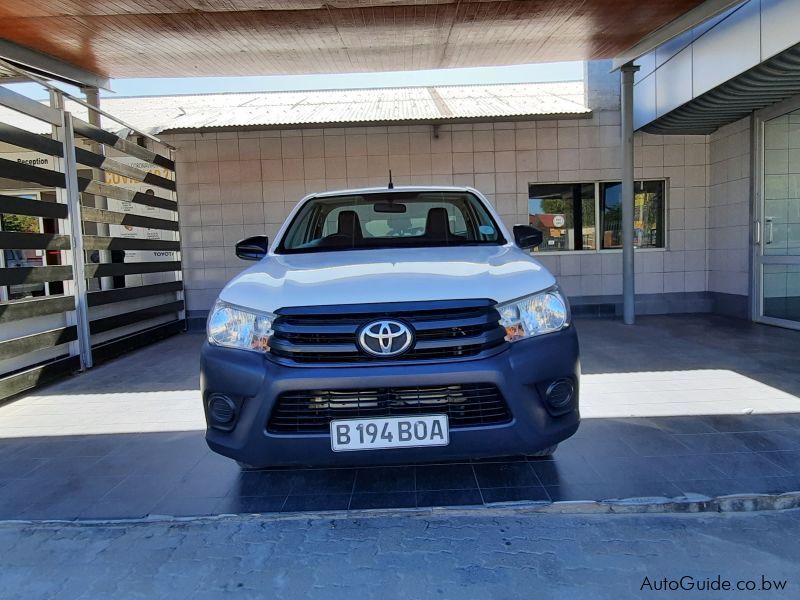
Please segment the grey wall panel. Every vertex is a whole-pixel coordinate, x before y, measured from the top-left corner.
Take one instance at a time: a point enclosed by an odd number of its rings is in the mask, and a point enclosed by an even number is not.
[[[692,43],[694,38],[693,34],[693,30],[688,30],[682,34],[663,44],[657,48],[655,52],[656,56],[656,66],[660,67]]]
[[[656,105],[658,114],[663,114],[691,100],[693,96],[692,83],[692,48],[687,46],[656,71]]]
[[[634,75],[634,85],[636,85],[650,74],[654,72],[656,68],[656,59],[655,50],[643,56],[636,60],[636,64],[641,68]]]
[[[800,0],[761,0],[761,60],[764,60],[776,54],[797,43],[800,36],[798,25],[800,18]]]
[[[636,109],[635,127],[640,128],[780,53],[800,43],[800,0],[751,0],[733,8],[661,46],[649,54],[636,61],[642,68],[635,81],[635,104],[644,105]],[[655,83],[650,79],[655,73]]]
[[[699,38],[693,44],[693,92],[695,96],[702,94],[754,66],[760,62],[760,31],[759,2],[752,0]]]
[[[656,92],[656,76],[653,72],[651,75],[643,79],[634,89],[634,128],[637,129],[654,120],[657,118]]]

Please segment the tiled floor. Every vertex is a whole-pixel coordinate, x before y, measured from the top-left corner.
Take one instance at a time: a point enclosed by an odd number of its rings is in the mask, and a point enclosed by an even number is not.
[[[649,496],[714,495],[751,492],[800,491],[800,333],[710,317],[656,317],[643,319],[632,329],[610,321],[580,321],[584,371],[583,412],[597,418],[585,419],[577,435],[563,444],[552,460],[517,458],[459,463],[375,468],[299,469],[241,472],[233,462],[211,453],[204,443],[197,388],[197,336],[176,337],[0,407],[0,519],[138,518],[150,514],[189,515],[226,513],[474,505],[514,501],[592,500]],[[698,403],[707,415],[673,416],[698,411]],[[726,373],[715,378],[697,373]]]
[[[783,492],[800,490],[800,414],[783,415],[651,418],[586,420],[576,436],[563,444],[551,461],[518,457],[499,460],[389,467],[323,469],[281,469],[242,473],[233,462],[209,452],[200,432],[171,432],[0,441],[0,519],[55,519],[144,517],[149,514],[191,515],[227,513],[475,505],[514,501],[592,500],[655,496],[676,497],[691,493],[711,496],[747,492]]]

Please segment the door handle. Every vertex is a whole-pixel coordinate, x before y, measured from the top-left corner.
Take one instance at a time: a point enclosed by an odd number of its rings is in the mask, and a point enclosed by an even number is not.
[[[773,221],[771,217],[766,220],[767,227],[766,244],[768,245],[773,243],[774,236]]]

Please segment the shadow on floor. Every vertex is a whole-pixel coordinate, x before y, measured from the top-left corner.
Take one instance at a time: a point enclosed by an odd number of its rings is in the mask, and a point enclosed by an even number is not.
[[[714,496],[736,493],[774,493],[800,490],[800,414],[585,420],[577,435],[563,444],[551,460],[516,457],[479,461],[387,467],[307,469],[286,468],[242,473],[234,462],[209,452],[201,432],[181,432],[8,439],[0,440],[0,519],[53,519],[140,518],[149,514],[182,516],[263,512],[473,505],[515,501],[595,500],[653,496],[674,497],[692,493]]]
[[[582,373],[587,374],[600,374],[655,371],[729,370],[788,393],[800,396],[800,332],[721,316],[704,314],[700,315],[672,315],[639,317],[635,326],[627,326],[619,320],[601,319],[576,319],[581,348]]]

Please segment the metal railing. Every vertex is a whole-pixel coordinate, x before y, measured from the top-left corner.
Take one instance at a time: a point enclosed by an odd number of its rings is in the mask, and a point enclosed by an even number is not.
[[[65,373],[91,368],[94,363],[184,329],[185,321],[173,149],[154,137],[61,90],[0,60],[1,64],[44,86],[50,92],[51,106],[32,100],[0,85],[0,205],[0,401]],[[119,124],[147,144],[143,146],[98,126],[100,115]],[[87,109],[89,120],[77,118],[64,103]]]

